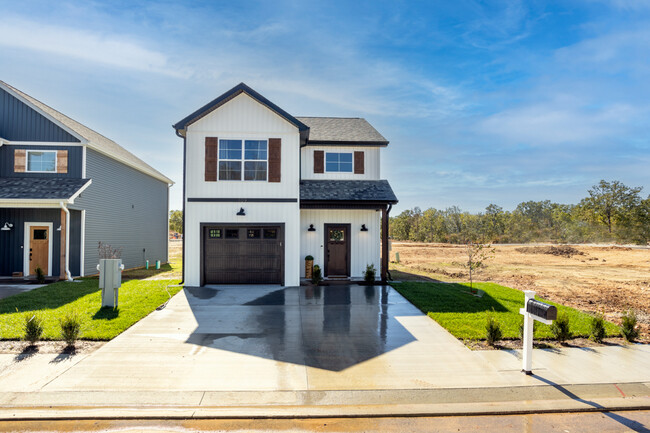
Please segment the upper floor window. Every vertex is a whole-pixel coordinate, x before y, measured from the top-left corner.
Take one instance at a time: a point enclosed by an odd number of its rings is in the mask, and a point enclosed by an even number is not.
[[[325,160],[325,167],[327,172],[345,172],[352,173],[352,153],[333,153],[327,152]]]
[[[219,141],[218,170],[218,180],[224,180],[267,181],[267,175],[268,153],[266,140],[237,140],[228,139]]]
[[[27,172],[56,172],[57,162],[57,151],[37,151],[27,150]]]

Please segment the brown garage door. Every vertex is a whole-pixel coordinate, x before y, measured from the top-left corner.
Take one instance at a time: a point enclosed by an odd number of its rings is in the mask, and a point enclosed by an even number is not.
[[[260,283],[275,284],[283,284],[283,259],[284,255],[282,226],[237,226],[215,225],[203,227],[203,284],[256,284]]]

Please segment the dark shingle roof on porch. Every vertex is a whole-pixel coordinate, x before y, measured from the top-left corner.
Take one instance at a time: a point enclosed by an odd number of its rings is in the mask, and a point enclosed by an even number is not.
[[[346,201],[395,203],[399,202],[387,180],[302,180],[300,183],[300,201]]]
[[[20,178],[10,178],[0,178],[0,200],[5,199],[35,199],[66,200],[70,198],[89,182],[91,179],[65,178],[60,178],[56,177],[50,178],[32,178],[28,177]]]

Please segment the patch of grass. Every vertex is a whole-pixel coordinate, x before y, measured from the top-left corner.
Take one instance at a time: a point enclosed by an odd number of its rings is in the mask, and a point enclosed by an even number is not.
[[[0,339],[18,339],[23,337],[25,314],[38,314],[43,323],[43,340],[61,340],[60,319],[75,312],[83,324],[80,335],[80,339],[97,340],[110,340],[150,313],[157,307],[164,303],[169,297],[165,288],[169,285],[178,284],[179,280],[125,280],[119,290],[119,309],[101,308],[101,290],[98,286],[98,278],[86,278],[76,282],[59,282],[0,300]],[[179,291],[181,287],[169,287],[169,291],[172,296]]]
[[[519,339],[519,329],[522,316],[518,313],[524,302],[524,293],[520,291],[492,283],[475,283],[474,286],[484,292],[482,297],[471,296],[468,285],[456,283],[414,282],[392,283],[392,286],[418,308],[437,322],[458,339],[484,339],[486,319],[491,314],[500,324],[504,339]],[[538,298],[557,307],[558,313],[563,312],[570,318],[571,330],[575,337],[588,337],[590,333],[591,316],[583,312]],[[536,323],[534,334],[536,339],[552,339],[553,335],[548,325]],[[605,322],[607,336],[616,336],[620,334],[620,329],[610,322]]]

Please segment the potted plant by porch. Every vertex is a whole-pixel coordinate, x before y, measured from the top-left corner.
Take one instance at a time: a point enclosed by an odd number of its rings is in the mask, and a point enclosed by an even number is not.
[[[313,266],[314,257],[310,255],[307,255],[305,258],[305,277],[306,279],[310,279],[312,278]]]
[[[316,265],[313,268],[313,273],[311,279],[311,283],[314,285],[318,286],[323,279],[320,266]]]

